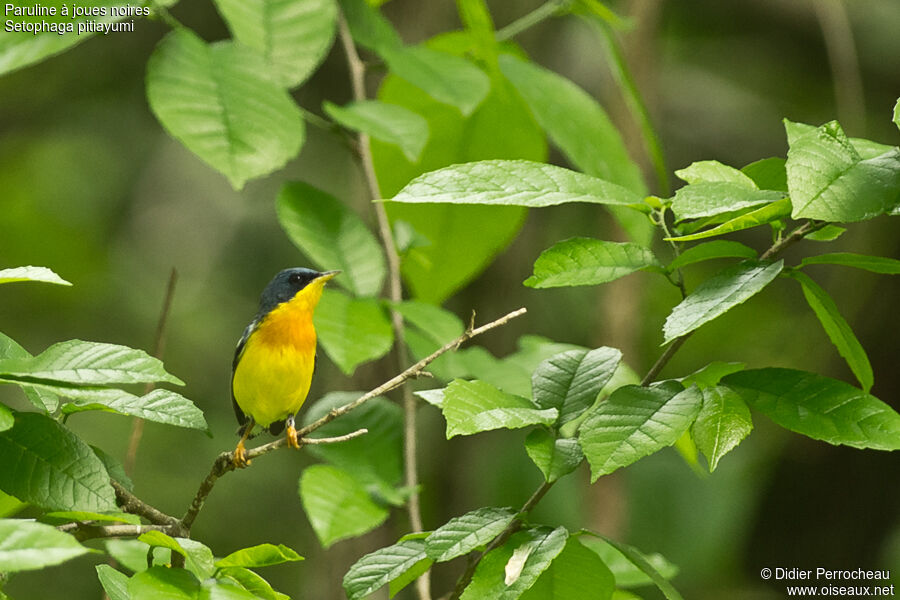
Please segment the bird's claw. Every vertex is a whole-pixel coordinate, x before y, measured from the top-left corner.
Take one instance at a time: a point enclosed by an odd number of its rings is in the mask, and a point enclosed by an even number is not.
[[[251,460],[247,456],[247,452],[242,439],[234,451],[233,464],[235,468],[245,468],[251,464]]]
[[[287,425],[286,433],[287,445],[292,448],[299,449],[300,445],[296,428],[291,424]]]

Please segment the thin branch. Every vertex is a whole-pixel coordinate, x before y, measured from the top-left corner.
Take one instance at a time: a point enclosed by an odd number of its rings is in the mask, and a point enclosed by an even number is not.
[[[158,531],[172,535],[171,528],[159,525],[133,525],[129,524],[115,525],[87,525],[82,523],[78,523],[72,534],[77,540],[82,541],[90,539],[122,537],[135,537],[149,531]]]
[[[178,276],[177,271],[174,267],[170,274],[162,307],[155,334],[153,356],[158,359],[162,359],[165,347],[165,330],[173,299]],[[123,465],[125,471],[129,476],[133,473],[137,452],[142,436],[144,428],[144,420],[136,416],[132,421],[132,427],[128,447]],[[148,394],[154,389],[155,385],[151,382],[145,386],[144,395]]]
[[[761,255],[760,260],[768,260],[780,253],[788,247],[801,240],[806,236],[826,226],[828,223],[824,221],[817,221],[809,220],[804,223],[795,229],[787,236],[775,243]]]
[[[140,516],[157,525],[168,527],[176,526],[180,524],[179,520],[175,517],[169,515],[157,509],[140,499],[115,480],[111,480],[112,487],[114,488],[117,503],[121,509],[125,512]]]
[[[409,379],[419,376],[430,363],[443,354],[456,348],[464,342],[490,330],[503,325],[526,312],[526,308],[521,308],[476,329],[469,329],[454,341],[450,342],[427,357],[419,361],[391,379],[344,406],[333,409],[316,421],[298,430],[301,445],[309,443],[325,443],[325,439],[315,439],[311,442],[306,436],[319,428],[370,400],[398,387]],[[214,462],[210,472],[201,484],[188,510],[180,522],[183,528],[189,531],[218,478],[235,469],[233,462],[234,452],[224,452],[219,455]],[[251,459],[268,453],[286,445],[286,440],[282,439],[248,450],[247,457]]]
[[[404,418],[404,463],[405,485],[410,491],[407,507],[412,532],[421,532],[423,528],[418,488],[416,402],[409,385],[403,384],[402,391]],[[399,256],[384,204],[380,202],[373,202],[380,238],[387,259],[388,271],[389,298],[395,305],[403,300]],[[339,34],[346,57],[355,101],[363,101],[367,99],[365,80],[366,67],[360,58],[345,18],[342,14],[339,21]],[[358,153],[371,201],[379,200],[381,196],[374,167],[369,136],[360,132],[359,137]],[[404,325],[401,315],[393,305],[390,310],[394,341],[394,347],[398,370],[408,367],[410,358],[405,344]],[[416,581],[420,600],[430,600],[430,576],[427,572]]]

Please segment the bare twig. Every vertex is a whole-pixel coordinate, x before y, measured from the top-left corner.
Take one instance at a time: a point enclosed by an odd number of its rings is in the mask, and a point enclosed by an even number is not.
[[[760,260],[769,260],[784,250],[791,245],[801,240],[806,236],[826,226],[828,223],[824,221],[817,221],[809,220],[804,223],[792,231],[790,234],[774,244],[760,256]]]
[[[111,480],[112,487],[114,488],[117,503],[123,511],[140,516],[157,525],[168,527],[174,527],[179,525],[179,520],[155,508],[137,497],[129,491],[117,481]]]
[[[165,347],[165,330],[173,298],[178,275],[174,267],[171,271],[161,312],[158,320],[155,334],[153,355],[158,359],[162,358]],[[144,420],[136,416],[132,421],[132,427],[128,447],[123,465],[125,471],[129,476],[133,473],[138,448],[142,437],[144,426]],[[155,385],[151,382],[145,386],[144,395],[148,394],[154,389]]]
[[[79,523],[75,523],[76,527],[72,528],[72,534],[77,540],[82,541],[99,538],[126,537],[135,537],[140,535],[149,531],[160,531],[171,535],[170,529],[164,526],[158,525],[138,525],[126,524],[106,525],[102,526],[98,525]]]

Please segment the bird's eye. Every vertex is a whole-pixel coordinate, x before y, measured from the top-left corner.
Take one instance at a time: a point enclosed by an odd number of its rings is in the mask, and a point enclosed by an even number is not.
[[[297,273],[292,273],[289,277],[289,283],[293,284],[297,284],[301,282],[303,278],[301,274]]]

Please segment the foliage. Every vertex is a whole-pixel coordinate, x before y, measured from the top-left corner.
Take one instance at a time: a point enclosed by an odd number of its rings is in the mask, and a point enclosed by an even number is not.
[[[431,369],[441,385],[417,393],[444,416],[447,439],[495,430],[528,428],[524,451],[544,477],[541,486],[521,510],[483,506],[361,557],[342,578],[349,599],[361,599],[387,585],[392,596],[437,565],[467,555],[470,566],[460,577],[452,598],[579,599],[588,588],[599,598],[611,598],[625,587],[622,571],[654,584],[668,598],[681,598],[670,581],[676,569],[620,542],[531,520],[530,512],[548,489],[586,463],[593,481],[677,443],[703,453],[710,472],[752,432],[755,412],[790,431],[832,444],[884,451],[900,450],[900,414],[870,393],[876,377],[870,360],[833,298],[808,274],[812,265],[850,266],[878,274],[900,275],[900,260],[845,252],[785,258],[781,251],[807,238],[828,243],[853,223],[900,214],[900,148],[847,136],[836,120],[816,127],[786,120],[787,158],[767,157],[739,169],[708,159],[675,172],[686,184],[664,199],[651,195],[605,109],[575,83],[526,59],[517,45],[502,40],[481,0],[459,0],[460,17],[466,29],[407,46],[378,8],[363,0],[214,0],[234,39],[208,43],[155,3],[154,15],[173,27],[148,58],[146,92],[150,108],[166,131],[240,190],[248,181],[271,174],[299,155],[310,116],[291,95],[319,66],[339,35],[354,70],[355,45],[367,49],[387,70],[376,97],[322,105],[328,127],[352,134],[369,180],[381,240],[347,201],[301,180],[284,184],[276,200],[276,215],[286,235],[316,268],[341,268],[340,290],[326,290],[314,321],[323,350],[346,376],[398,348],[397,356],[424,357],[467,332],[459,318],[439,305],[487,267],[514,239],[528,211],[573,203],[602,206],[628,230],[631,242],[571,236],[536,256],[527,288],[597,286],[642,271],[669,282],[682,298],[664,318],[661,361],[638,384],[617,348],[575,348],[552,340],[522,338],[519,351],[501,360],[480,347],[441,357]],[[97,566],[99,583],[112,600],[155,598],[284,598],[254,569],[303,560],[292,548],[261,543],[217,559],[211,549],[192,538],[185,519],[161,525],[130,497],[121,464],[80,438],[66,422],[96,410],[207,432],[207,422],[193,402],[168,388],[135,394],[122,387],[136,384],[184,385],[158,359],[126,346],[73,340],[55,344],[35,356],[0,333],[0,383],[20,387],[34,410],[16,411],[0,403],[0,490],[39,511],[42,520],[0,519],[0,572],[42,569],[94,551],[81,543],[92,536],[117,537],[115,526],[150,521],[151,529],[127,529],[134,540],[105,548],[123,567]],[[377,528],[418,491],[401,486],[401,409],[379,398],[320,428],[337,437],[365,427],[369,437],[311,450],[323,463],[305,468],[298,481],[298,497],[323,548]],[[793,280],[861,387],[810,372],[778,367],[745,369],[743,364],[710,363],[695,374],[659,379],[660,369],[692,334],[769,289],[783,278]],[[78,43],[74,35],[15,35],[0,40],[0,73],[22,68]],[[597,1],[550,3],[581,14],[613,40],[609,25],[620,20]],[[71,285],[46,267],[0,269],[0,284],[26,282]],[[360,393],[327,395],[307,408],[307,426],[360,398]],[[719,236],[755,228],[771,230],[771,245],[763,249]],[[719,271],[688,287],[685,272],[702,277],[707,261],[721,261]],[[571,168],[545,163],[548,141],[560,150]],[[627,94],[633,94],[624,64],[612,46],[612,59]],[[386,284],[399,291],[401,272],[412,298],[380,295]],[[645,143],[656,148],[655,136],[644,127]]]

